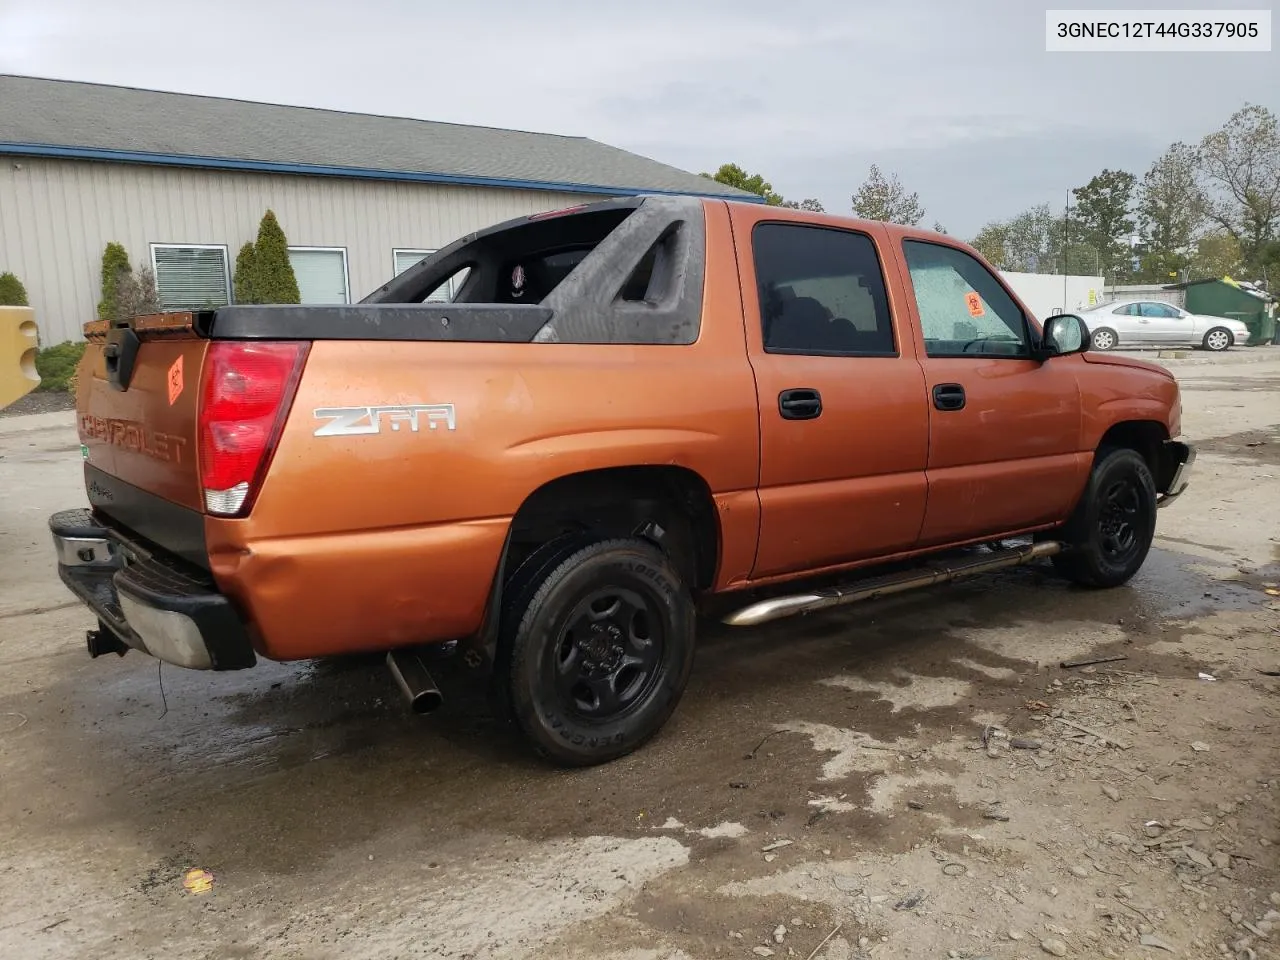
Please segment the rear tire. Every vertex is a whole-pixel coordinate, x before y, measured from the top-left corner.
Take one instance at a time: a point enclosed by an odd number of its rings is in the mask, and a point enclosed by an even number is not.
[[[1103,327],[1096,330],[1091,334],[1091,349],[1099,351],[1108,351],[1114,349],[1119,344],[1118,336],[1112,329]]]
[[[1209,330],[1203,338],[1203,347],[1207,350],[1214,352],[1223,352],[1233,345],[1234,339],[1231,333],[1226,328],[1216,327]]]
[[[513,598],[504,639],[506,687],[511,715],[538,753],[560,765],[579,767],[607,762],[632,752],[658,732],[674,710],[687,684],[694,655],[695,613],[691,595],[667,556],[646,541],[627,538],[598,541],[578,548],[549,570],[541,569],[520,598]]]
[[[1127,582],[1142,567],[1154,538],[1157,496],[1153,475],[1146,461],[1133,449],[1099,450],[1085,491],[1072,516],[1057,535],[1067,544],[1067,549],[1052,560],[1059,573],[1078,585],[1093,588],[1111,588]]]

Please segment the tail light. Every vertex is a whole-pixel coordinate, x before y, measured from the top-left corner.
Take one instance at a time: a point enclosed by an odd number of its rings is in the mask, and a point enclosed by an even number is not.
[[[199,469],[206,511],[221,516],[243,516],[249,512],[275,448],[295,392],[309,345],[304,342],[254,342],[214,341],[205,356],[198,420],[199,438]]]

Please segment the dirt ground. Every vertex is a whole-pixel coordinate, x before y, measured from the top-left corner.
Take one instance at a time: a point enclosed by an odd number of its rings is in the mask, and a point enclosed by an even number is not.
[[[136,654],[89,660],[82,641],[91,620],[55,578],[46,515],[83,502],[77,440],[66,411],[0,420],[0,956],[8,958],[441,958],[659,960],[790,958],[1280,957],[1280,350],[1260,348],[1167,363],[1184,384],[1184,434],[1202,447],[1191,489],[1161,515],[1157,548],[1132,584],[1103,594],[1070,589],[1038,567],[747,632],[707,626],[690,688],[670,725],[647,749],[606,767],[570,773],[540,765],[495,724],[467,677],[442,675],[446,706],[430,717],[409,716],[380,661],[276,665],[224,676],[176,670]],[[1064,659],[1121,656],[1124,660],[1063,669]],[[187,870],[209,872],[210,889],[184,887]]]

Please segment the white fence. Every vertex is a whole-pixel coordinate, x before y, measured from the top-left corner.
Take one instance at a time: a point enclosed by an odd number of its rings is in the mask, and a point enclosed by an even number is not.
[[[1105,291],[1108,300],[1113,299],[1139,299],[1154,300],[1173,304],[1179,307],[1185,307],[1185,288],[1177,288],[1169,289],[1160,284],[1144,284],[1142,285],[1116,285],[1108,286]]]
[[[1055,313],[1073,312],[1087,309],[1103,301],[1104,278],[1100,276],[1054,275],[1001,271],[1001,275],[1036,318],[1042,321]]]

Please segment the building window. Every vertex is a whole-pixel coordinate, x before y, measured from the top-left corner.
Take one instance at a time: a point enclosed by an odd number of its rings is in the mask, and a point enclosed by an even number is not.
[[[222,245],[170,244],[151,244],[151,253],[157,289],[162,306],[167,310],[193,310],[214,308],[230,303],[230,282],[227,247]]]
[[[437,251],[431,249],[406,249],[398,248],[393,251],[393,273],[397,276]],[[464,268],[455,274],[424,298],[423,302],[450,302],[465,280],[468,270]]]
[[[350,303],[346,248],[316,247],[291,247],[287,251],[297,281],[301,303],[317,305]]]

